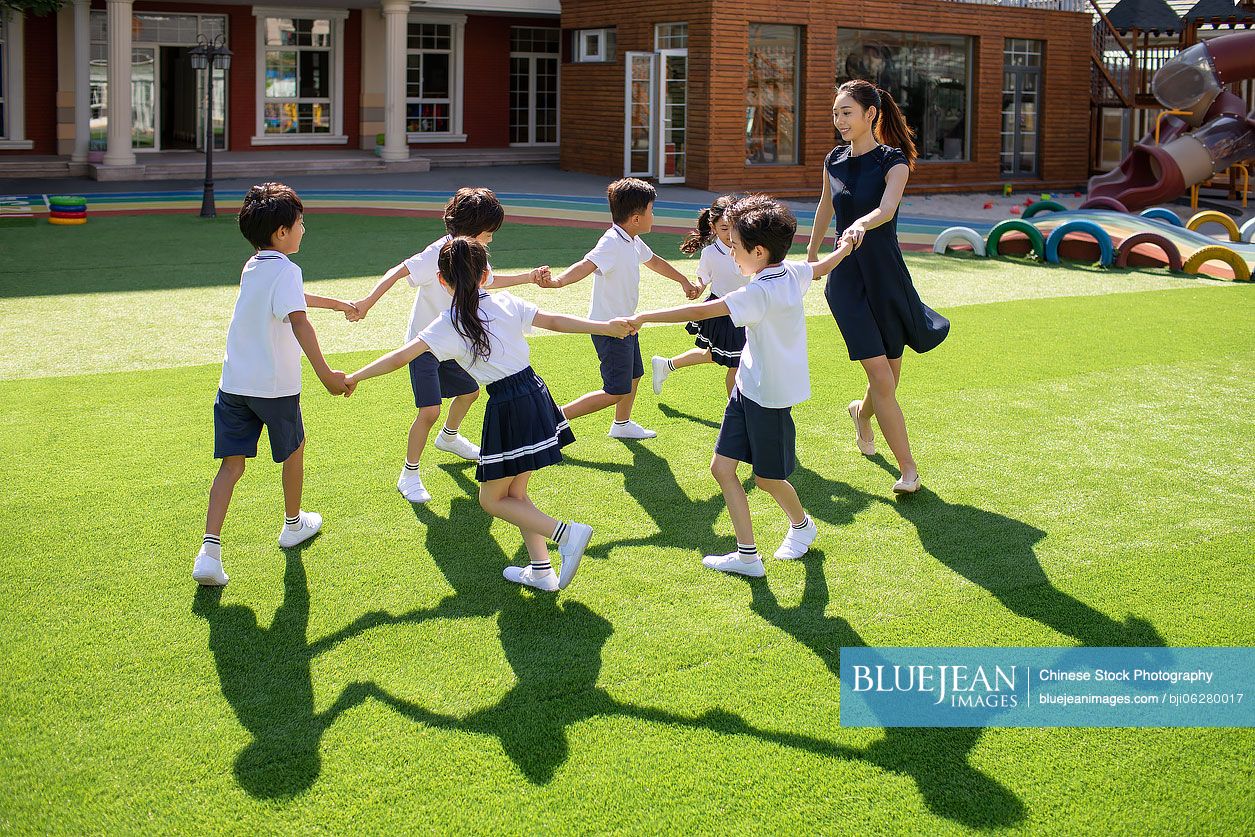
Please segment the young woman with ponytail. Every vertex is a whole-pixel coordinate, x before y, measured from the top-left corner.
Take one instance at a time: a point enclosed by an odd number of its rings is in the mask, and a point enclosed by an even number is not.
[[[508,580],[546,591],[564,589],[572,580],[593,531],[585,524],[558,520],[539,510],[528,497],[527,485],[533,471],[561,461],[560,448],[574,441],[574,436],[542,379],[532,369],[525,333],[535,326],[558,332],[596,334],[622,338],[635,331],[626,320],[603,322],[539,311],[535,305],[504,292],[489,295],[481,289],[490,279],[486,247],[471,237],[457,237],[444,244],[439,253],[439,280],[453,298],[452,306],[411,341],[347,377],[355,383],[399,369],[427,351],[441,361],[454,360],[488,391],[476,479],[480,483],[479,502],[486,512],[519,527],[531,560],[528,567],[507,567],[503,574]],[[561,559],[560,574],[553,573],[546,539],[557,542]]]
[[[748,283],[750,278],[742,275],[731,254],[731,227],[728,214],[736,199],[733,195],[723,195],[713,201],[710,207],[703,209],[699,215],[696,229],[687,236],[679,249],[689,255],[701,251],[697,274],[700,283],[712,289],[707,301],[723,297]],[[734,325],[728,315],[686,324],[686,330],[695,336],[695,348],[671,358],[656,356],[652,357],[652,381],[655,394],[661,394],[663,382],[673,372],[680,368],[707,363],[713,363],[726,367],[725,384],[729,397],[734,386],[736,372],[745,343],[745,329]]]
[[[808,251],[813,261],[834,218],[837,232],[857,249],[828,275],[825,296],[847,346],[850,359],[861,363],[869,381],[864,397],[849,404],[848,411],[854,423],[858,448],[867,457],[876,453],[870,419],[875,418],[898,463],[901,476],[892,489],[897,493],[914,493],[921,485],[918,469],[911,452],[905,421],[896,397],[905,345],[922,354],[940,344],[948,334],[950,322],[920,301],[902,256],[896,229],[898,207],[917,156],[912,132],[891,94],[866,81],[854,79],[839,86],[832,109],[834,125],[847,145],[838,146],[826,157],[822,190]]]

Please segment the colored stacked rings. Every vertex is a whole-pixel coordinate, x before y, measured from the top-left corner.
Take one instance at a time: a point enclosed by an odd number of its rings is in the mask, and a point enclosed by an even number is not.
[[[49,223],[56,225],[81,225],[87,223],[87,200],[81,196],[50,196],[48,200],[49,206]]]

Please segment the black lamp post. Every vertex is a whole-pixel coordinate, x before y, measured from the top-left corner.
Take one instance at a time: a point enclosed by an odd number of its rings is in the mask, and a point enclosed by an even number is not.
[[[225,45],[225,35],[220,34],[211,39],[202,34],[198,36],[198,44],[188,51],[192,67],[197,70],[209,69],[207,82],[206,145],[206,169],[200,218],[216,218],[216,212],[212,174],[212,158],[215,142],[213,119],[213,92],[214,86],[213,69],[229,69],[232,53]]]

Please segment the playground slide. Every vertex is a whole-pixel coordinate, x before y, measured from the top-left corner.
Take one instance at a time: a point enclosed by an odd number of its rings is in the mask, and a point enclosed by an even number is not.
[[[1152,133],[1140,141],[1116,170],[1090,179],[1088,198],[1083,207],[1132,212],[1176,198],[1192,187],[1234,164],[1255,159],[1255,111],[1246,115],[1244,101],[1224,88],[1255,76],[1255,30],[1218,37],[1188,48],[1158,70],[1152,80],[1152,92],[1166,109],[1186,112],[1185,117],[1169,116],[1163,119],[1158,143]]]

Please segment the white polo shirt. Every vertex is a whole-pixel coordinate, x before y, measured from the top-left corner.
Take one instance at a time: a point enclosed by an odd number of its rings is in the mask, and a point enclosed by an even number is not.
[[[429,346],[433,355],[440,361],[454,360],[480,384],[488,384],[523,370],[530,365],[530,350],[525,335],[530,330],[538,308],[533,304],[503,291],[495,294],[480,293],[479,311],[489,334],[489,357],[485,359],[474,355],[471,343],[455,330],[451,310],[447,309],[417,335]]]
[[[239,291],[228,330],[225,355],[219,387],[224,392],[237,395],[274,398],[299,394],[301,387],[301,350],[290,325],[289,314],[306,310],[301,269],[283,254],[272,250],[261,250],[247,261],[242,271]]]
[[[603,235],[594,248],[585,257],[596,266],[589,319],[604,320],[635,315],[639,300],[640,265],[653,257],[652,251],[639,236],[629,236],[618,224],[614,224]]]
[[[407,279],[410,285],[418,289],[413,305],[406,340],[410,341],[448,309],[452,302],[452,296],[441,284],[438,277],[438,261],[440,252],[445,243],[452,239],[452,235],[446,235],[432,243],[422,251],[406,259],[404,263],[409,271]],[[491,277],[487,285],[492,284]]]
[[[721,298],[746,285],[751,280],[742,274],[729,249],[719,239],[702,249],[696,274],[704,284],[708,284],[715,295]]]
[[[763,269],[744,287],[723,298],[729,309],[732,321],[746,329],[746,344],[736,376],[736,383],[743,395],[764,407],[773,408],[791,407],[808,399],[810,394],[806,325],[802,299],[812,285],[813,271],[807,262],[786,262]]]

